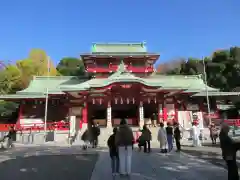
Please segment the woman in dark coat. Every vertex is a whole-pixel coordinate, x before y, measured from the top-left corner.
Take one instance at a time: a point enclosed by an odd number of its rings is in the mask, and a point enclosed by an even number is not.
[[[148,154],[151,150],[151,143],[152,137],[151,133],[152,134],[150,130],[148,129],[146,125],[144,125],[142,130],[142,134],[141,136],[143,137],[144,141],[144,152],[148,152]]]

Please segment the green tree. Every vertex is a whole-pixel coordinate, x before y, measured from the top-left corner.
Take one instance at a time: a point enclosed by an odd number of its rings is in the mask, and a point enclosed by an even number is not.
[[[1,94],[12,93],[16,92],[16,91],[21,89],[21,84],[20,82],[21,74],[18,68],[14,65],[10,65],[6,67],[2,70],[0,72],[0,92]]]
[[[58,65],[57,64],[57,69],[60,74],[64,76],[80,76],[85,74],[85,71],[83,61],[77,58],[71,57],[66,57],[62,59],[61,59]]]
[[[191,75],[204,74],[204,68],[203,63],[205,63],[207,77],[208,85],[222,90],[225,91],[230,91],[234,88],[240,86],[240,80],[239,82],[240,74],[240,48],[236,47],[232,47],[232,48],[224,50],[220,50],[213,53],[214,54],[210,57],[206,57],[203,62],[203,60],[195,58],[188,58],[187,61],[182,61],[180,67],[174,69],[166,68],[167,67],[166,63],[163,67],[168,70],[164,73],[166,74],[174,74]],[[169,62],[170,65],[173,62]]]
[[[31,80],[33,76],[46,76],[48,73],[48,57],[44,50],[38,49],[34,49],[30,51],[29,56],[28,58],[21,60],[17,61],[16,64],[21,74],[21,77],[20,81],[22,85],[22,88],[26,88]],[[58,75],[58,72],[54,66],[52,61],[50,59],[49,62],[49,74],[50,76],[54,76]]]

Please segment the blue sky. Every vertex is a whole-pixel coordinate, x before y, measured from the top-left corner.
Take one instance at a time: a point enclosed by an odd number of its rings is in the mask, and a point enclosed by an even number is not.
[[[45,50],[56,63],[63,57],[69,56],[78,57],[82,53],[90,51],[91,42],[111,42],[146,41],[148,46],[148,51],[155,52],[162,54],[159,62],[162,62],[180,57],[198,57],[209,55],[216,49],[227,48],[231,46],[240,45],[240,10],[240,0],[146,0],[45,0],[2,0],[0,3],[0,60],[13,61],[26,57],[31,48],[41,48]]]

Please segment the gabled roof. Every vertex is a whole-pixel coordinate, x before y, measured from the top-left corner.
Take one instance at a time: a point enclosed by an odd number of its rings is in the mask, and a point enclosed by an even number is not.
[[[129,53],[146,53],[147,51],[145,44],[147,43],[143,42],[141,43],[93,43],[91,50],[91,51],[93,54],[98,53],[114,53],[122,52]]]
[[[211,96],[239,96],[240,94],[240,92],[208,92],[207,94],[206,90],[201,92],[200,92],[192,96],[208,96],[206,95]]]
[[[16,94],[22,95],[27,94],[27,95],[32,94],[45,94],[46,92],[46,88],[48,88],[48,93],[51,94],[63,94],[65,93],[61,91],[60,86],[61,85],[69,85],[81,83],[87,80],[72,76],[49,76],[51,77],[43,76],[35,76],[27,88],[21,91],[18,91]]]
[[[103,79],[92,79],[81,84],[67,85],[65,86],[61,85],[60,88],[63,91],[76,91],[87,90],[93,88],[99,88],[107,86],[113,83],[120,82],[126,83],[129,82],[135,82],[143,84],[147,86],[156,87],[160,89],[178,89],[185,90],[191,92],[199,92],[204,91],[206,87],[201,77],[202,76],[175,76],[159,75],[155,75],[145,78],[141,78],[136,76],[128,71],[125,67],[124,63],[122,61],[119,66],[117,71],[107,78]],[[208,88],[209,91],[217,91],[219,90],[209,87]]]
[[[46,88],[48,88],[48,94],[64,94],[64,92],[77,91],[94,90],[94,88],[99,88],[107,86],[113,83],[119,83],[117,82],[126,83],[130,83],[135,82],[140,83],[144,85],[153,87],[161,89],[172,90],[185,90],[185,92],[201,93],[198,96],[206,90],[206,86],[201,76],[186,76],[156,75],[156,74],[149,77],[143,78],[138,77],[133,74],[126,69],[123,61],[119,66],[117,71],[107,78],[100,79],[96,78],[88,80],[84,77],[64,76],[52,76],[48,77],[40,76],[34,77],[34,78],[29,85],[29,87],[23,90],[18,92],[14,95],[8,95],[0,97],[0,99],[14,99],[31,97],[34,98],[41,98],[45,97],[46,92]],[[218,89],[210,88],[212,87],[207,87],[209,92],[216,93],[214,94],[219,94]],[[227,95],[226,93],[223,95]]]
[[[39,99],[46,98],[46,95],[42,94],[9,94],[5,95],[1,95],[0,98],[2,100],[6,100],[21,99]]]

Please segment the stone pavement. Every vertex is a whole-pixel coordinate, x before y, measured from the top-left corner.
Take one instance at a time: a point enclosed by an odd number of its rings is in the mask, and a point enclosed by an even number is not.
[[[156,180],[160,179],[173,180],[213,180],[217,179],[219,180],[223,180],[227,179],[226,175],[226,170],[220,167],[215,166],[207,162],[194,157],[190,157],[182,153],[173,152],[169,154],[162,154],[157,152],[157,150],[153,150],[153,152],[149,154],[142,153],[135,150],[133,154],[132,174],[130,178],[132,180]],[[92,176],[91,180],[98,180],[111,179],[111,175],[110,160],[108,152],[103,150],[100,154],[99,159],[95,166]],[[119,180],[117,179],[124,179],[117,176],[113,179]]]
[[[39,179],[50,180],[55,179],[62,180],[66,179],[71,180],[79,179],[88,180],[100,180],[111,179],[110,159],[109,156],[108,151],[105,147],[97,149],[90,149],[87,151],[82,151],[79,146],[66,147],[52,146],[43,146],[21,146],[5,151],[0,151],[0,180],[12,180],[16,179],[23,180],[41,180]],[[188,156],[184,153],[179,153],[173,152],[169,154],[160,154],[157,149],[153,149],[153,153],[147,154],[134,150],[133,157],[133,162],[131,180],[156,180],[160,179],[175,180],[205,180],[209,180],[218,178],[218,180],[222,180],[227,179],[225,169],[214,165],[198,158],[192,156]],[[153,147],[157,147],[157,144],[153,144]],[[120,177],[115,177],[116,180],[120,179]],[[98,159],[98,153],[100,154]]]
[[[188,155],[193,156],[191,157],[196,157],[203,160],[207,161],[213,164],[213,165],[220,166],[226,168],[226,165],[222,158],[222,153],[220,148],[218,144],[216,145],[208,144],[206,144],[201,147],[197,147],[185,146],[182,147],[182,151]],[[240,168],[240,151],[238,151],[237,154],[237,163]]]
[[[3,180],[51,180],[55,179],[60,180],[80,180],[78,179],[86,180],[90,180],[91,176],[94,166],[98,158],[98,153],[91,150],[86,152],[81,150],[80,147],[57,147],[49,146],[51,147],[44,146],[40,146],[32,147],[26,146],[28,147],[18,147],[14,149],[10,149],[5,151],[0,151],[0,179]]]

